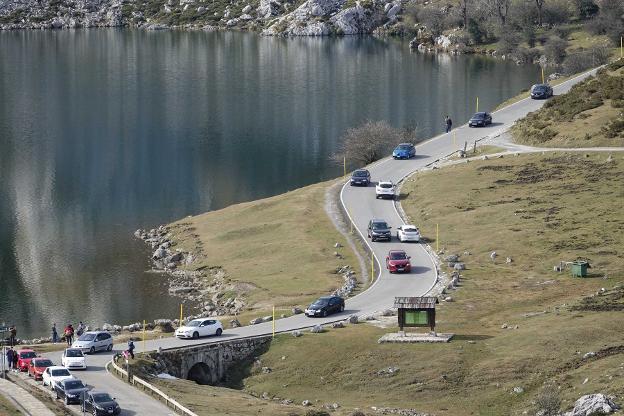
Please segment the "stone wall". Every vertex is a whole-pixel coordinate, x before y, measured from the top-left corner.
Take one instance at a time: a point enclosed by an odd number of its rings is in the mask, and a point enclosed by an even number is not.
[[[260,337],[206,344],[195,346],[149,353],[149,357],[156,361],[158,370],[179,378],[194,380],[200,384],[216,384],[224,380],[228,370],[232,365],[242,361],[251,359],[262,350],[269,347],[271,340],[271,336]]]

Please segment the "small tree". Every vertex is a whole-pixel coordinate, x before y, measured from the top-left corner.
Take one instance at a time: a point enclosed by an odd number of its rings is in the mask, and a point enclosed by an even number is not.
[[[406,129],[398,129],[391,126],[385,121],[368,121],[358,127],[348,129],[341,140],[342,142],[340,150],[334,159],[339,163],[343,163],[343,157],[345,157],[351,166],[361,167],[380,159],[388,154],[395,145],[406,139]]]
[[[558,65],[562,63],[566,56],[566,49],[568,45],[568,42],[558,37],[552,37],[546,42],[545,47],[545,55],[549,62]]]

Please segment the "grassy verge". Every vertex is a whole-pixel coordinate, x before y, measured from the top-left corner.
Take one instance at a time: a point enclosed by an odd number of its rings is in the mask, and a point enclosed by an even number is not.
[[[624,161],[619,153],[609,162],[606,154],[561,154],[525,155],[463,164],[421,174],[405,182],[406,194],[420,196],[403,201],[403,208],[426,235],[434,235],[436,224],[440,224],[440,239],[446,253],[460,253],[469,270],[464,271],[462,287],[452,294],[454,301],[440,306],[438,331],[457,333],[455,340],[445,345],[379,345],[376,341],[386,330],[362,324],[321,334],[306,334],[300,338],[280,336],[260,359],[272,372],[258,372],[243,380],[245,390],[321,404],[338,401],[345,408],[377,406],[412,408],[439,415],[516,414],[534,410],[533,402],[546,382],[554,382],[566,409],[582,394],[602,392],[621,397],[624,393],[623,341],[617,328],[624,326],[624,293],[623,220],[620,214]],[[569,270],[562,273],[553,272],[554,264],[579,257],[591,259],[590,279],[571,278]],[[396,366],[400,370],[390,375],[380,370]],[[583,360],[584,354],[593,350],[597,355]],[[499,253],[495,262],[489,258],[492,251]],[[513,393],[513,387],[522,387],[523,393]],[[410,192],[428,188],[428,192]]]
[[[325,192],[334,181],[316,184],[273,197],[232,206],[223,209],[184,219],[170,225],[178,248],[198,254],[193,268],[220,267],[225,271],[228,283],[234,287],[234,295],[244,297],[248,310],[240,319],[268,313],[274,305],[280,309],[279,315],[292,305],[305,305],[315,297],[327,294],[343,285],[343,279],[335,270],[347,264],[357,271],[359,266],[355,255],[348,246],[346,240],[335,228],[325,210]],[[342,247],[334,248],[336,242]]]
[[[0,395],[0,413],[1,415],[10,416],[18,416],[23,414],[7,399],[1,394]]]
[[[468,148],[466,152],[466,157],[468,158],[485,155],[497,153],[506,151],[506,149],[504,148],[492,145],[484,145],[482,146],[477,146],[476,151],[473,151],[473,148]],[[450,158],[452,160],[460,159],[460,157],[457,153]]]
[[[512,127],[511,132],[517,142],[536,146],[555,147],[624,146],[624,60],[620,59],[599,72],[596,76],[574,86],[569,93],[552,98],[538,111],[528,114],[525,118],[520,120]]]

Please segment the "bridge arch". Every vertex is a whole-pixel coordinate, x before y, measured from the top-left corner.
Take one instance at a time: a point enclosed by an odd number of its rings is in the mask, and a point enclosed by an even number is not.
[[[189,369],[186,379],[194,381],[198,384],[203,385],[209,385],[213,384],[213,373],[209,365],[203,362],[198,362]]]

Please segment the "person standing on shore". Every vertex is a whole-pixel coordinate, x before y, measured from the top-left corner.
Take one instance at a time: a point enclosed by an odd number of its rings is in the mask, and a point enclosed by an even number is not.
[[[452,127],[452,122],[451,118],[447,115],[445,118],[446,129],[446,133],[449,133],[451,131]]]
[[[12,347],[16,345],[16,328],[14,324],[13,326],[11,326],[9,330],[10,332],[10,346]]]
[[[18,363],[19,358],[19,354],[17,350],[13,350],[13,369],[15,372],[19,372]]]
[[[8,370],[10,371],[13,367],[13,356],[15,352],[14,351],[10,346],[6,353],[6,360],[8,364]]]
[[[68,347],[71,347],[72,342],[73,344],[73,339],[74,331],[73,326],[70,324],[69,324],[65,327],[64,332],[65,337]]]
[[[132,359],[134,359],[135,358],[134,353],[135,346],[132,340],[131,339],[128,343],[128,351]]]
[[[57,324],[53,323],[52,328],[52,341],[53,343],[57,343],[58,341],[58,334],[57,330],[56,325]]]
[[[79,338],[84,332],[84,328],[85,329],[84,325],[82,321],[80,321],[78,326],[77,329],[76,333]]]

